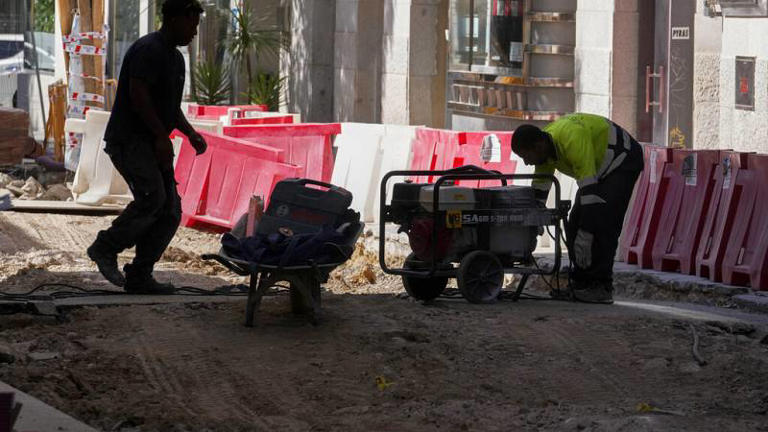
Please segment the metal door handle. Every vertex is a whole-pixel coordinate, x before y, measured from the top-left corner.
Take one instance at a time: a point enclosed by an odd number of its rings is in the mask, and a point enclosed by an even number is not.
[[[659,73],[651,73],[651,65],[646,65],[646,87],[645,112],[649,114],[651,106],[658,106],[658,112],[663,113],[664,85],[664,67],[659,65]],[[659,79],[659,97],[658,101],[651,101],[651,79]]]

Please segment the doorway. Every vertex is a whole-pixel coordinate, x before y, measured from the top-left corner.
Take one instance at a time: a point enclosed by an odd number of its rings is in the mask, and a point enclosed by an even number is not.
[[[689,0],[655,0],[638,3],[639,12],[638,53],[638,86],[637,135],[638,141],[676,148],[692,148],[693,114],[693,83],[694,61],[693,42],[695,3]],[[648,35],[654,38],[650,41]]]

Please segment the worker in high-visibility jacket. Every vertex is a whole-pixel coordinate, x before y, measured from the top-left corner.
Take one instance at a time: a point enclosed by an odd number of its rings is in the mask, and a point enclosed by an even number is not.
[[[555,170],[576,179],[579,187],[566,227],[566,241],[571,262],[570,285],[570,295],[574,300],[589,303],[613,303],[613,263],[624,218],[637,179],[644,166],[642,147],[629,133],[608,119],[594,114],[573,113],[560,118],[541,129],[533,125],[522,125],[515,130],[511,142],[512,151],[523,159],[526,165],[536,165],[535,174],[554,174]],[[537,179],[532,182],[538,199],[546,203],[552,181]]]

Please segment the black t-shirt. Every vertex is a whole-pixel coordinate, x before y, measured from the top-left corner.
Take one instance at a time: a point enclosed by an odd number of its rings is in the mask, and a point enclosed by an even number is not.
[[[178,115],[184,87],[185,67],[183,56],[175,47],[166,42],[165,37],[157,31],[142,37],[131,45],[123,58],[115,100],[105,133],[104,140],[111,143],[125,141],[136,138],[152,139],[153,133],[132,106],[129,93],[130,78],[137,78],[147,83],[149,87],[151,100],[160,119],[169,134],[177,125]]]

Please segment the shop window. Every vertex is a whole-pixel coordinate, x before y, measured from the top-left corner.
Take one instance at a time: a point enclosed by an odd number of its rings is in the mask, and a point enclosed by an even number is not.
[[[497,68],[518,69],[522,68],[523,1],[513,0],[451,0],[450,35],[450,61],[452,70],[461,71],[482,71]]]
[[[728,17],[763,17],[768,16],[768,0],[720,0],[718,1],[722,15]]]

